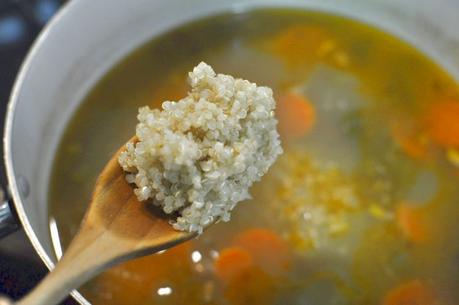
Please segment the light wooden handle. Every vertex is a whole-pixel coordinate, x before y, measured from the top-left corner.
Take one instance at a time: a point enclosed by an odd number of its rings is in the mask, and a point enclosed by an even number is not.
[[[0,295],[0,305],[13,305],[13,304],[12,300],[5,296]]]
[[[86,253],[94,255],[94,252],[90,251],[85,251],[75,256],[69,255],[64,256],[62,260],[57,264],[55,269],[51,272],[28,294],[22,299],[18,301],[15,305],[50,305],[57,304],[62,300],[74,289],[76,289],[100,271],[104,267],[98,265],[99,259],[90,259]]]
[[[54,271],[48,274],[48,276],[43,280],[28,294],[22,299],[18,301],[15,305],[46,305],[57,304],[69,294],[75,287],[79,287],[88,277],[79,276],[73,271],[66,270],[64,271]]]
[[[70,290],[61,289],[61,285],[52,284],[52,281],[47,277],[31,292],[22,299],[15,304],[12,300],[6,296],[0,295],[0,305],[24,305],[26,304],[31,305],[52,304],[56,304],[68,294]],[[52,272],[48,275],[51,276]],[[60,290],[60,292],[57,291]]]
[[[65,254],[52,271],[28,294],[22,299],[18,301],[15,305],[50,305],[57,304],[63,299],[72,291],[109,266],[114,265],[118,261],[115,259],[120,257],[120,252],[118,247],[114,247],[115,243],[110,238],[111,234],[99,234],[97,230],[93,230],[89,227],[89,231],[95,235],[85,234],[77,235],[67,250]]]
[[[152,242],[144,246],[141,242],[135,247],[114,235],[109,232],[102,234],[93,227],[89,226],[83,230],[84,234],[77,235],[70,245],[62,259],[50,273],[28,294],[22,299],[18,301],[15,305],[52,305],[56,304],[67,296],[72,290],[77,288],[97,274],[109,267],[117,264],[123,261],[145,255],[154,253],[190,239],[194,237],[194,234],[186,234],[174,232],[173,238],[156,238],[156,245]],[[154,228],[152,230],[153,234],[159,230]],[[165,225],[170,226],[167,222]]]

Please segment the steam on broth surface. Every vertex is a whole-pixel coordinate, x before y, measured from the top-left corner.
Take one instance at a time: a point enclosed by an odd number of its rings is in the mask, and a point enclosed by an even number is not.
[[[135,51],[106,75],[90,93],[68,126],[56,155],[49,196],[50,218],[56,221],[64,248],[75,233],[88,203],[96,177],[113,152],[133,134],[138,106],[159,107],[162,101],[178,99],[186,95],[185,73],[203,59],[223,73],[249,79],[272,88],[277,95],[277,111],[284,153],[261,182],[253,186],[251,203],[241,203],[234,211],[231,222],[214,225],[198,239],[166,251],[115,267],[95,279],[81,290],[93,304],[274,304],[385,304],[458,304],[459,211],[459,90],[457,84],[439,67],[415,49],[391,36],[359,22],[323,13],[272,9],[216,16],[185,25],[161,36]]]

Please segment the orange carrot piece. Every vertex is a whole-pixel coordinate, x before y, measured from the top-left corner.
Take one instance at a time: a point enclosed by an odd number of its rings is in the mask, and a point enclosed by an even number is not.
[[[398,125],[393,125],[391,129],[391,133],[392,137],[399,146],[404,153],[410,157],[414,159],[423,160],[421,159],[426,159],[427,155],[427,147],[426,143],[423,143],[421,137],[417,133],[410,129],[401,125],[397,124]]]
[[[253,264],[252,256],[246,250],[239,247],[231,247],[225,249],[220,252],[219,256],[216,260],[214,265],[217,276],[223,281],[227,283],[252,266]]]
[[[412,206],[406,203],[402,203],[396,210],[396,216],[397,222],[400,228],[407,239],[413,242],[418,243],[426,242],[429,238],[429,230],[423,215],[420,209]]]
[[[255,263],[266,271],[277,273],[287,268],[289,264],[288,246],[277,234],[270,230],[259,228],[255,228],[243,232],[237,236],[234,241],[234,244],[248,251],[252,256]]]
[[[309,25],[295,25],[281,32],[273,39],[270,46],[270,50],[276,55],[286,62],[290,67],[294,67],[299,64],[302,64],[309,61],[319,53],[318,51],[320,47],[328,38],[327,33],[322,28]]]
[[[427,114],[426,123],[428,135],[439,145],[446,148],[459,148],[459,101],[448,100],[439,103],[433,104]]]
[[[272,304],[277,292],[276,282],[275,278],[257,267],[251,267],[239,274],[225,287],[224,295],[230,304]]]
[[[150,102],[148,104],[153,107],[161,108],[161,104],[165,101],[176,101],[183,98],[187,95],[188,85],[183,77],[183,73],[179,73],[168,78],[165,82],[160,84],[156,89],[152,91],[151,98]]]
[[[290,92],[283,95],[278,98],[278,104],[276,112],[279,120],[279,131],[283,137],[291,138],[295,138],[303,136],[309,133],[315,124],[316,118],[316,114],[314,106],[307,98],[297,93]]]
[[[438,301],[433,290],[430,286],[423,282],[419,280],[414,280],[402,284],[396,287],[390,291],[386,295],[384,299],[383,305],[438,305]]]

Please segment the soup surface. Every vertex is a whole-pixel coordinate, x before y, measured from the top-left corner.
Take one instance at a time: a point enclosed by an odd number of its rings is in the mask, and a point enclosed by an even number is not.
[[[414,48],[383,32],[352,20],[322,13],[285,10],[259,10],[238,14],[220,15],[182,26],[157,38],[135,51],[120,63],[93,88],[65,131],[56,157],[50,185],[50,223],[60,234],[54,241],[57,254],[61,245],[65,248],[76,231],[87,205],[96,177],[113,152],[134,134],[137,108],[144,105],[159,107],[162,101],[179,99],[186,94],[186,72],[203,59],[219,71],[272,87],[277,96],[279,125],[285,152],[262,181],[252,188],[253,199],[239,204],[229,223],[215,224],[198,239],[163,252],[123,264],[104,273],[82,288],[83,294],[94,304],[128,305],[139,304],[191,305],[196,304],[234,305],[249,304],[315,304],[452,305],[459,300],[459,92],[457,84],[440,68]]]

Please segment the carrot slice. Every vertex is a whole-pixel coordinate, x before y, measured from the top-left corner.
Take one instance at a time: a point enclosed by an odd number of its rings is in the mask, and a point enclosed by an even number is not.
[[[234,241],[234,244],[248,251],[253,258],[255,263],[266,271],[277,273],[287,268],[289,264],[288,246],[286,244],[277,234],[270,230],[259,228],[255,228],[243,232],[237,236]]]
[[[246,250],[239,247],[232,247],[224,249],[220,252],[219,256],[215,262],[215,268],[217,276],[223,281],[227,283],[229,282],[249,268],[253,265],[252,256]]]
[[[226,287],[224,294],[227,300],[232,304],[272,304],[277,291],[276,282],[272,276],[257,267],[251,267],[246,270],[235,277]]]
[[[319,49],[328,38],[328,36],[322,28],[309,25],[295,25],[281,32],[273,39],[270,46],[270,50],[276,55],[286,62],[290,67],[294,67],[299,64],[302,64],[317,56]]]
[[[397,221],[399,226],[406,238],[413,242],[418,243],[426,242],[429,238],[429,231],[424,216],[421,212],[420,208],[414,207],[407,203],[403,203],[397,208],[396,215]]]
[[[421,160],[426,159],[427,155],[427,143],[424,143],[418,133],[411,129],[407,127],[400,124],[394,124],[391,128],[391,133],[392,137],[399,146],[403,152],[411,158]]]
[[[303,136],[309,133],[312,129],[316,120],[316,114],[314,105],[304,96],[293,92],[289,92],[279,97],[278,102],[277,114],[279,121],[279,131],[283,137],[291,138],[295,138]]]
[[[393,289],[385,296],[383,304],[386,305],[437,305],[438,301],[436,298],[435,293],[431,287],[425,283],[419,280],[414,280],[409,282],[401,284]]]
[[[446,148],[459,148],[459,101],[448,100],[439,103],[433,104],[427,113],[426,124],[428,133],[433,140],[439,145]]]
[[[188,88],[187,84],[183,77],[183,73],[178,73],[171,76],[163,83],[154,90],[151,95],[151,99],[148,104],[153,107],[158,107],[159,109],[164,101],[176,101],[186,96]]]

